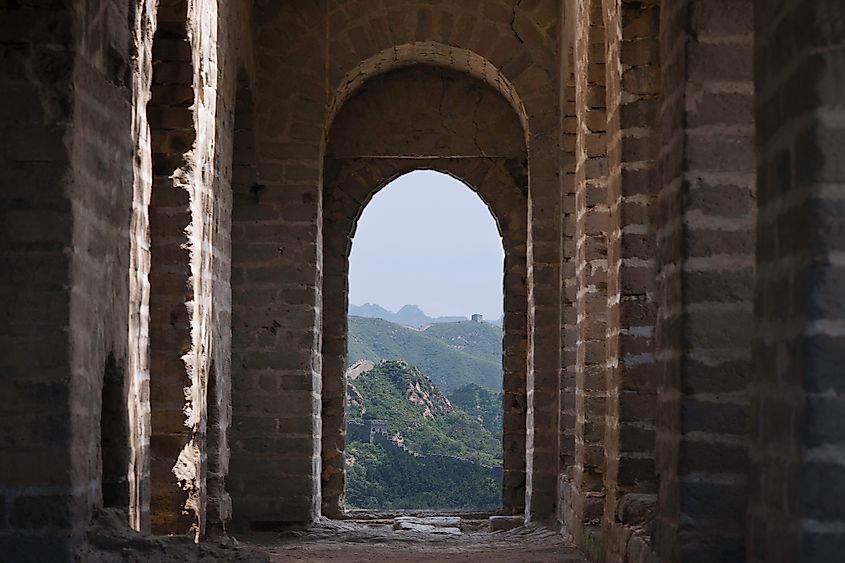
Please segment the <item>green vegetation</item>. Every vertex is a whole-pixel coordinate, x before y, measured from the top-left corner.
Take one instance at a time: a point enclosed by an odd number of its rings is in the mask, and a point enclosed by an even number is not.
[[[502,370],[501,363],[502,329],[492,324],[465,321],[436,324],[417,330],[376,318],[349,316],[348,365],[364,359],[374,362],[374,368],[348,381],[346,416],[350,431],[346,452],[346,504],[352,508],[377,509],[494,509],[500,506],[502,451]],[[365,441],[369,435],[368,420],[384,420],[391,438],[375,443]],[[402,445],[419,456],[403,451]]]
[[[346,416],[348,421],[361,422],[365,419],[379,419],[387,421],[391,433],[399,432],[406,446],[417,453],[451,455],[489,465],[501,465],[501,425],[498,431],[488,429],[475,417],[455,406],[444,396],[433,382],[416,368],[404,362],[396,361],[383,361],[350,383],[364,400],[362,405],[355,396],[348,401]]]
[[[475,384],[469,384],[452,392],[450,398],[453,404],[475,418],[487,429],[498,436],[502,431],[503,399],[503,392],[496,393]]]
[[[404,327],[381,319],[350,316],[349,321],[348,366],[365,359],[375,362],[383,360],[404,360],[416,366],[447,394],[470,383],[495,391],[502,389],[501,345],[502,341],[502,330],[492,324],[467,321],[432,325],[421,331]]]
[[[486,362],[494,362],[501,371],[502,342],[503,332],[501,328],[492,324],[484,322],[462,321],[457,322],[434,324],[425,329],[424,335],[441,341],[454,349]],[[495,388],[501,389],[501,382]]]
[[[397,450],[387,450],[381,446],[357,441],[348,443],[346,450],[346,505],[351,508],[376,509],[399,509],[422,508],[451,509],[497,509],[500,505],[500,484],[488,468],[461,462],[447,458],[437,458],[424,463]]]

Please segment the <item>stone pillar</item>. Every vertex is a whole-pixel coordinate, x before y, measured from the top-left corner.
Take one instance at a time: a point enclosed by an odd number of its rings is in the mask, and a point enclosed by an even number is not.
[[[350,172],[341,164],[327,161],[324,168],[324,242],[323,246],[324,266],[323,289],[323,339],[322,360],[323,374],[322,403],[323,420],[322,437],[322,514],[333,519],[342,515],[345,489],[345,460],[343,455],[346,443],[345,412],[347,351],[348,345],[348,270],[353,234],[367,197],[381,185],[377,174],[370,175],[363,171]]]
[[[485,200],[495,210],[494,214],[502,232],[502,240],[505,253],[503,279],[504,293],[503,346],[502,364],[503,368],[503,419],[502,438],[503,450],[502,507],[508,513],[518,513],[524,511],[526,495],[526,397],[528,329],[527,268],[527,204],[525,199],[526,185],[512,185],[501,179],[513,180],[510,172],[517,167],[512,163],[501,167],[509,169],[508,173],[490,174],[479,183],[485,190]],[[521,169],[523,182],[526,176]],[[517,199],[513,194],[521,196]]]
[[[254,100],[255,104],[255,182],[235,196],[232,242],[233,331],[231,464],[230,477],[234,522],[242,526],[251,523],[309,522],[320,514],[321,383],[322,167],[326,99],[325,64],[326,1],[310,3],[265,3],[255,6],[253,22],[256,57]]]
[[[132,94],[132,137],[134,141],[132,215],[129,226],[129,318],[128,337],[129,353],[126,367],[129,405],[128,424],[130,429],[129,490],[129,525],[138,531],[150,532],[150,465],[149,444],[150,438],[149,365],[150,359],[149,336],[150,319],[149,308],[149,275],[150,263],[149,212],[152,184],[152,156],[147,108],[151,92],[152,76],[152,47],[157,19],[157,5],[154,0],[145,0],[136,11],[133,34],[136,48],[134,59]]]
[[[605,371],[607,316],[607,236],[608,228],[607,181],[604,34],[601,0],[579,0],[577,7],[577,25],[575,39],[576,111],[577,116],[575,177],[577,316],[575,423],[575,464],[572,486],[573,520],[567,524],[576,541],[583,545],[584,530],[599,525],[602,513],[604,446],[603,442],[606,393]]]
[[[656,490],[654,464],[654,429],[656,373],[653,349],[655,310],[655,255],[654,232],[649,213],[657,191],[657,160],[659,145],[656,125],[660,74],[658,34],[659,20],[659,1],[604,0],[607,59],[606,67],[608,186],[609,227],[608,235],[607,353],[607,412],[604,442],[604,483],[605,497],[603,539],[608,561],[623,561],[629,546],[631,528],[651,522]]]
[[[657,196],[656,229],[658,254],[656,356],[659,371],[657,417],[656,464],[659,480],[659,494],[654,546],[660,558],[673,561],[742,561],[745,555],[744,532],[747,493],[747,437],[749,430],[748,382],[750,377],[753,316],[755,191],[752,62],[752,1],[684,0],[663,3],[660,16],[661,72],[661,126],[660,190]]]
[[[756,562],[817,562],[841,560],[845,543],[845,513],[842,502],[842,485],[845,480],[845,379],[842,372],[845,361],[845,239],[842,234],[845,209],[845,166],[842,161],[845,136],[845,51],[843,45],[845,6],[840,0],[791,1],[775,3],[755,1],[755,77],[757,137],[757,259],[755,368],[753,390],[753,416],[751,501],[748,534],[748,560]]]
[[[248,30],[251,24],[249,3],[228,2],[218,4],[216,47],[218,54],[218,84],[214,117],[214,162],[207,168],[214,173],[210,183],[213,191],[210,201],[213,215],[209,227],[213,250],[210,262],[212,302],[206,401],[207,408],[206,441],[206,532],[211,535],[223,533],[232,516],[232,503],[227,484],[229,470],[230,448],[229,440],[232,414],[231,403],[231,319],[232,309],[231,270],[234,146],[252,135],[253,105],[249,88],[250,46]]]
[[[559,457],[558,452],[558,427],[561,336],[560,229],[561,182],[559,176],[559,148],[556,135],[557,122],[555,118],[532,128],[532,134],[537,140],[529,150],[528,240],[527,249],[528,273],[528,363],[526,387],[526,514],[529,519],[545,520],[555,516],[556,510]]]
[[[230,129],[218,126],[218,121],[231,122],[225,110],[218,114],[218,95],[225,109],[233,96],[219,89],[221,71],[229,56],[218,56],[218,17],[216,1],[168,0],[159,4],[159,21],[153,45],[153,88],[148,109],[153,157],[153,184],[150,205],[151,260],[150,277],[151,412],[152,422],[151,451],[151,520],[153,531],[161,533],[194,533],[197,538],[205,529],[207,455],[206,442],[208,380],[215,348],[223,359],[228,356],[228,236],[219,230],[227,230],[231,205],[227,171],[222,166],[229,154],[217,145],[219,131],[223,148]],[[218,360],[214,374],[227,374],[227,363]]]
[[[577,294],[578,290],[576,248],[576,189],[575,174],[577,123],[573,51],[568,35],[566,40],[561,42],[564,56],[569,61],[563,66],[566,72],[562,95],[564,99],[562,106],[561,125],[561,174],[562,178],[561,205],[562,262],[561,267],[562,302],[561,313],[561,357],[559,431],[560,472],[558,482],[558,521],[571,523],[573,518],[572,493],[572,482],[575,465],[576,390],[576,367],[578,332],[577,317]],[[573,22],[566,22],[565,26],[574,30]],[[567,13],[567,17],[574,18],[574,14]]]
[[[189,153],[196,139],[192,106],[194,100],[192,46],[188,36],[188,2],[175,0],[162,4],[158,14],[158,22],[153,44],[153,69],[151,95],[147,108],[151,134],[153,180],[149,214],[150,230],[150,391],[151,413],[150,461],[151,481],[150,527],[154,533],[187,533],[193,525],[193,518],[184,510],[187,496],[172,472],[183,448],[191,441],[191,429],[185,425],[185,388],[192,384],[183,358],[192,348],[191,321],[187,303],[193,300],[190,244],[186,230],[192,223],[190,161]]]

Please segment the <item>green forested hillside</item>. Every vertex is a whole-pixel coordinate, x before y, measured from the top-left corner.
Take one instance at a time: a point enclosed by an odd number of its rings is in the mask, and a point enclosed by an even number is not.
[[[500,435],[502,431],[503,393],[490,391],[475,384],[469,384],[452,392],[449,397],[453,404],[471,416],[475,417],[482,425],[495,435]]]
[[[350,424],[346,452],[346,501],[348,507],[388,509],[406,508],[427,509],[493,509],[500,506],[502,450],[502,370],[501,361],[502,329],[492,324],[466,321],[435,324],[419,331],[380,319],[349,316],[348,365],[366,359],[376,363],[371,370],[348,378],[346,420]],[[381,434],[370,434],[369,420],[385,420],[390,439]],[[402,445],[422,458],[403,451]]]
[[[453,349],[487,362],[501,363],[503,330],[499,327],[485,322],[462,321],[458,322],[432,324],[423,331],[423,335],[442,341]]]
[[[348,421],[360,422],[366,419],[379,419],[387,421],[391,433],[399,432],[404,440],[404,444],[417,453],[450,455],[489,465],[501,465],[501,431],[486,427],[475,415],[471,415],[449,401],[432,381],[413,366],[401,361],[384,361],[349,383],[354,390],[348,400],[346,417]]]
[[[432,325],[423,331],[407,328],[381,319],[349,316],[348,365],[364,359],[376,362],[384,359],[404,360],[416,366],[432,380],[446,394],[471,382],[491,390],[500,390],[502,385],[501,348],[502,330],[492,324],[467,321]]]
[[[351,508],[376,509],[497,509],[501,504],[500,483],[487,468],[477,465],[471,465],[444,458],[423,463],[412,457],[395,450],[387,450],[379,445],[361,442],[350,442],[346,449],[346,505]]]

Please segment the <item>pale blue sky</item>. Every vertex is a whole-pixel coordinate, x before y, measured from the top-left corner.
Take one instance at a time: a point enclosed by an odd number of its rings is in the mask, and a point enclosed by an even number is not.
[[[498,319],[502,313],[502,272],[504,255],[500,236],[494,220],[487,207],[476,194],[461,182],[447,175],[431,171],[415,171],[396,179],[374,196],[363,212],[354,237],[350,259],[350,303],[359,305],[369,301],[394,311],[406,304],[416,304],[430,316],[483,314],[486,319]]]

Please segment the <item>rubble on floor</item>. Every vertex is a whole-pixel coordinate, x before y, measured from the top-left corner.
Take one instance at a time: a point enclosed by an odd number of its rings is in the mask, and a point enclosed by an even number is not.
[[[126,525],[126,513],[119,510],[108,509],[98,512],[88,532],[88,545],[84,553],[79,553],[79,560],[95,563],[188,563],[198,562],[257,563],[270,563],[269,555],[259,546],[250,546],[240,545],[238,541],[228,536],[217,539],[209,538],[199,543],[195,543],[193,534],[160,536],[144,535],[129,529]]]

